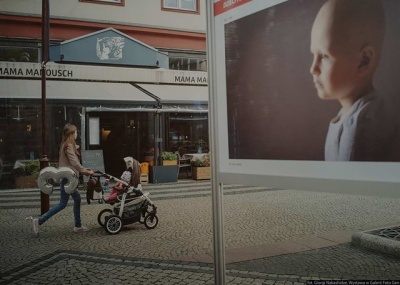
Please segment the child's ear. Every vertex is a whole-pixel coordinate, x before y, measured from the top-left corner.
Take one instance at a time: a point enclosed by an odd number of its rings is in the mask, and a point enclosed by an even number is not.
[[[373,47],[368,45],[363,48],[362,49],[360,52],[360,62],[358,67],[359,67],[360,72],[363,72],[370,69],[372,66],[373,61],[375,56],[375,51]]]

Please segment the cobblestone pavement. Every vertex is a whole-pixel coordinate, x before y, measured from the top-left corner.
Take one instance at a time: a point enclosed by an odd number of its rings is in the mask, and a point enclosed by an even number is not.
[[[1,284],[214,284],[214,270],[212,262],[212,227],[210,182],[187,182],[144,186],[144,190],[149,191],[158,208],[159,224],[154,230],[149,230],[140,224],[127,225],[118,235],[108,235],[97,223],[97,214],[109,205],[94,203],[82,206],[82,221],[92,229],[83,233],[73,233],[72,204],[42,226],[38,238],[33,234],[31,222],[24,220],[26,216],[38,214],[40,207],[38,190],[0,191],[0,221],[1,225],[0,240],[1,251],[0,264]],[[399,223],[399,199],[395,199],[290,190],[281,190],[258,187],[225,186],[224,206],[225,222],[225,243],[227,255],[226,278],[227,284],[302,284],[311,279],[369,279],[400,280],[400,260],[377,253],[354,247],[344,238],[342,243],[332,242],[342,234]],[[269,246],[284,250],[274,255],[263,256],[259,254]],[[51,195],[51,205],[58,202],[58,192]],[[296,243],[303,245],[300,249],[291,250]],[[245,258],[245,252],[255,253]]]
[[[311,276],[316,278],[343,279],[380,280],[384,279],[400,280],[400,260],[392,257],[366,250],[362,250],[353,246],[349,242],[345,244],[298,253],[272,257],[268,258],[244,262],[240,262],[228,265],[229,269],[243,270],[243,268],[248,268],[254,271],[269,274],[274,274],[281,275],[290,273],[295,276]]]

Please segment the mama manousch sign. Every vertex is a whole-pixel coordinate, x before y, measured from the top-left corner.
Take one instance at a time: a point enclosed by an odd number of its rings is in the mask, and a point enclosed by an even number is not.
[[[110,67],[105,67],[82,65],[69,65],[53,63],[46,64],[46,76],[52,79],[81,80],[102,81],[135,82],[158,83],[183,84],[188,85],[207,85],[207,73],[196,71],[180,71],[164,69],[150,69],[132,68]],[[0,62],[0,78],[40,78],[42,70],[40,63],[4,62]]]

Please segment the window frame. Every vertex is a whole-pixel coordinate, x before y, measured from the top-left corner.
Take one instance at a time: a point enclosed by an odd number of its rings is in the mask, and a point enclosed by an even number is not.
[[[79,0],[79,2],[89,3],[96,4],[108,5],[121,6],[125,6],[125,0],[117,0],[120,2],[115,2],[112,0]]]
[[[175,8],[165,7],[164,2],[165,4],[165,0],[161,0],[161,10],[164,11],[175,12],[182,13],[199,14],[200,14],[200,1],[198,0],[193,0],[196,2],[195,5],[195,10],[190,10],[178,8]],[[181,3],[181,0],[178,0],[178,5],[181,6],[181,5],[179,5]]]

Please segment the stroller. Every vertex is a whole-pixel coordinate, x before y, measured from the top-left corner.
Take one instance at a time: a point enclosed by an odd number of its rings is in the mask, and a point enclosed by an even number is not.
[[[158,225],[157,208],[149,198],[149,192],[142,192],[142,188],[140,183],[137,187],[131,186],[126,182],[115,177],[96,170],[94,176],[101,177],[122,183],[123,184],[123,188],[118,196],[116,201],[108,202],[114,208],[110,209],[103,209],[98,215],[97,219],[100,226],[104,227],[107,233],[113,235],[119,233],[124,225],[126,225],[138,222],[144,224],[147,229],[153,229]]]

